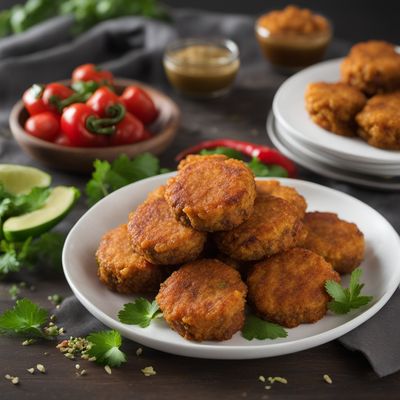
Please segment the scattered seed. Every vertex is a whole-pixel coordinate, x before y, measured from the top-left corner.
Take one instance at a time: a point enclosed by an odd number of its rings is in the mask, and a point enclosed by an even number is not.
[[[63,297],[58,294],[48,295],[48,300],[53,303],[53,304],[57,306],[58,305],[63,301]]]
[[[6,374],[5,377],[5,379],[10,380],[12,379],[12,376],[8,374]]]
[[[96,357],[94,356],[89,358],[88,357],[88,361],[92,362],[96,361]]]
[[[259,381],[264,382],[266,381],[265,377],[261,375],[258,377]]]
[[[111,375],[112,373],[112,371],[109,365],[105,365],[104,368],[107,374]]]
[[[28,368],[27,370],[30,374],[34,374],[35,369],[32,367],[33,368]]]
[[[49,352],[44,352],[44,355],[47,356],[49,355]]]
[[[75,367],[78,371],[80,369],[80,365],[78,364],[76,364]]]
[[[56,309],[60,309],[60,305],[58,305],[60,304],[56,305]]]
[[[21,344],[24,346],[27,346],[32,344],[36,342],[36,340],[34,339],[28,339],[24,340]]]
[[[81,377],[82,376],[87,374],[87,371],[84,369],[82,369],[80,373]]]
[[[269,385],[265,386],[266,391],[267,390],[270,390],[272,388],[270,387],[272,386]]]
[[[16,385],[19,384],[19,378],[17,377],[13,377],[11,380],[12,384]]]
[[[40,372],[44,374],[46,371],[45,367],[43,367],[45,366],[41,364],[37,364],[36,367],[36,369]]]
[[[74,355],[70,353],[66,353],[64,354],[66,358],[73,360],[75,359]]]
[[[268,377],[268,379],[269,383],[273,384],[274,382],[278,382],[283,384],[287,384],[288,382],[286,378],[280,377]]]
[[[151,376],[156,375],[156,372],[152,366],[148,366],[150,367],[146,367],[140,371],[146,376]]]
[[[56,317],[53,313],[51,316],[50,314],[50,321],[55,321]]]
[[[322,376],[324,377],[323,378],[326,383],[330,384],[334,383],[333,382],[330,376],[326,374]]]
[[[136,350],[136,355],[139,356],[143,353],[143,349],[141,347]]]

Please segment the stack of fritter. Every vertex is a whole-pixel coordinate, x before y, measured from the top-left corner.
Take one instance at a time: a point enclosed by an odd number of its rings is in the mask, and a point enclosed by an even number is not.
[[[379,148],[396,150],[400,149],[400,119],[398,110],[400,105],[400,55],[393,44],[382,41],[369,41],[355,44],[341,65],[341,76],[342,82],[336,83],[318,82],[309,84],[305,96],[307,110],[315,123],[327,130],[342,136],[359,136],[369,144]]]
[[[99,279],[113,290],[123,293],[158,293],[156,299],[167,323],[182,336],[191,340],[226,340],[242,328],[245,318],[245,299],[260,317],[287,327],[294,327],[302,323],[316,322],[326,314],[329,297],[324,288],[325,280],[340,280],[339,273],[349,273],[361,263],[364,253],[364,237],[355,225],[341,220],[335,214],[325,213],[306,213],[307,202],[295,189],[280,185],[279,181],[256,181],[251,171],[243,162],[220,155],[208,156],[188,156],[179,166],[178,174],[161,187],[149,194],[145,202],[130,214],[128,223],[105,234],[96,253]]]

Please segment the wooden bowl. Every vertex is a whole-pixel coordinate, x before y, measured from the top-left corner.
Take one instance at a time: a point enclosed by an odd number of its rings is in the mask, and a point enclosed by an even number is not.
[[[117,92],[121,93],[126,86],[137,85],[149,93],[160,113],[158,119],[150,125],[150,130],[154,135],[151,139],[133,144],[117,146],[89,148],[77,147],[68,147],[42,140],[26,133],[24,126],[29,115],[22,101],[17,102],[10,113],[9,120],[11,131],[15,139],[22,149],[33,158],[48,167],[70,172],[89,173],[93,170],[93,163],[96,159],[112,161],[122,154],[126,154],[130,158],[142,153],[147,152],[157,155],[161,153],[167,148],[174,138],[180,123],[180,112],[178,106],[168,97],[156,89],[133,80],[117,79],[115,85]],[[60,83],[69,85],[70,81],[62,81]]]

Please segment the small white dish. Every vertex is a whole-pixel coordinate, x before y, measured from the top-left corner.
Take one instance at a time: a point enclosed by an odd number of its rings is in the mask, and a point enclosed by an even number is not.
[[[400,258],[400,241],[396,232],[383,216],[364,203],[346,194],[311,182],[289,179],[279,179],[284,184],[296,188],[307,200],[310,210],[330,211],[338,213],[339,217],[356,223],[364,234],[367,245],[366,257],[361,266],[364,272],[362,280],[365,284],[365,293],[374,296],[374,300],[367,306],[343,316],[328,315],[315,324],[305,324],[293,329],[288,329],[288,337],[275,340],[259,340],[247,341],[238,333],[230,340],[222,342],[195,342],[187,341],[170,329],[162,319],[154,321],[149,327],[144,329],[137,326],[126,325],[118,321],[117,314],[125,303],[133,300],[134,296],[121,295],[110,291],[98,281],[95,252],[101,237],[106,231],[126,221],[129,212],[143,201],[149,192],[166,182],[175,173],[170,173],[143,180],[127,186],[109,195],[87,211],[71,230],[66,240],[63,252],[63,261],[64,273],[71,288],[79,300],[93,315],[110,328],[117,329],[122,335],[139,343],[161,351],[186,356],[214,359],[251,359],[276,356],[296,352],[322,344],[335,339],[355,328],[370,318],[381,309],[393,294],[400,282],[400,270],[397,265]],[[349,276],[343,278],[344,284],[348,284]]]
[[[327,131],[314,123],[309,116],[306,110],[304,96],[306,88],[309,83],[321,81],[330,82],[336,82],[340,80],[339,68],[343,58],[323,62],[307,68],[292,76],[283,83],[275,95],[273,102],[273,109],[275,116],[285,129],[305,144],[332,154],[338,157],[353,161],[362,161],[370,163],[383,164],[391,164],[400,165],[400,151],[385,150],[373,147],[369,145],[361,139],[356,137],[352,138],[340,136]]]
[[[400,189],[400,182],[399,178],[387,178],[372,176],[354,172],[321,162],[309,157],[293,148],[281,135],[275,124],[274,116],[271,113],[267,120],[267,130],[269,137],[276,148],[286,156],[305,168],[318,174],[329,178],[358,185],[364,187],[371,188],[376,190],[399,191]]]

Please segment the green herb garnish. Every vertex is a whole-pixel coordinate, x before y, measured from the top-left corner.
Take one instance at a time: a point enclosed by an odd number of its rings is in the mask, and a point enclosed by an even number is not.
[[[154,319],[162,317],[162,314],[160,310],[158,305],[155,300],[150,302],[144,298],[137,298],[134,303],[130,303],[124,304],[123,309],[119,311],[118,316],[120,321],[126,324],[134,325],[138,325],[144,328],[150,325],[151,321]]]
[[[269,339],[273,340],[274,339],[287,337],[287,332],[284,328],[279,325],[263,320],[253,315],[247,315],[244,326],[242,329],[242,335],[245,339],[249,340],[258,339],[260,340]]]

